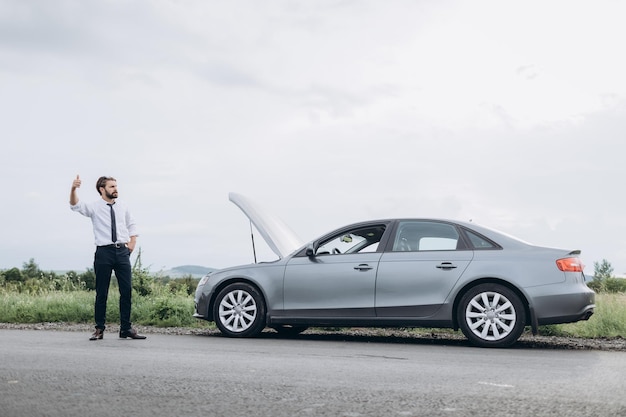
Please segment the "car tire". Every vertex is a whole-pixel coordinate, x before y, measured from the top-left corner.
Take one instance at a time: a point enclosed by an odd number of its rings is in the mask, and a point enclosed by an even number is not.
[[[230,337],[252,337],[261,333],[265,326],[265,313],[266,309],[263,297],[255,287],[246,283],[234,283],[229,285],[219,292],[214,303],[213,311],[216,325],[223,335]]]
[[[502,285],[490,283],[478,285],[469,289],[462,297],[458,305],[457,316],[459,325],[463,333],[472,344],[482,347],[494,347],[498,348],[507,347],[515,343],[521,335],[525,327],[526,315],[524,306],[519,296],[514,291]]]
[[[294,337],[308,329],[308,326],[285,325],[278,326],[271,326],[280,336],[285,337]]]

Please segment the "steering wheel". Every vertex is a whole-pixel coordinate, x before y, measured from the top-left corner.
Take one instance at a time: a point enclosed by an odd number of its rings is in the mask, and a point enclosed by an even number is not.
[[[335,254],[341,254],[340,250],[336,248],[333,248],[332,253]]]

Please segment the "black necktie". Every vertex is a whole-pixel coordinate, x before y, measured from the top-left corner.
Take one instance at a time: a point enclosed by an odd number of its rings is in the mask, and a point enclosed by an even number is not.
[[[112,239],[113,243],[116,243],[117,239],[116,228],[116,224],[115,213],[113,207],[114,202],[111,204],[107,203],[108,206],[109,204],[111,216],[111,231]]]

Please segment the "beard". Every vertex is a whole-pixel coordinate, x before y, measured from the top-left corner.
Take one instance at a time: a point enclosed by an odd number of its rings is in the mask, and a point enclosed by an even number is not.
[[[114,199],[118,198],[118,192],[116,191],[112,193],[111,194],[105,191],[105,194],[108,199]]]

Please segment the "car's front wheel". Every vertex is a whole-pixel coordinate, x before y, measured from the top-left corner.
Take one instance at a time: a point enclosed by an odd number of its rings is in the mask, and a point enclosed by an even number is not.
[[[265,326],[265,303],[263,298],[256,288],[249,284],[245,283],[233,283],[224,288],[217,296],[214,305],[214,316],[216,325],[223,334],[230,337],[249,337],[259,335]]]
[[[517,294],[503,285],[487,283],[489,284],[481,284],[469,289],[462,297],[458,306],[457,317],[460,328],[471,343],[483,347],[507,347],[516,342],[524,330],[526,319],[525,310],[522,302]]]

